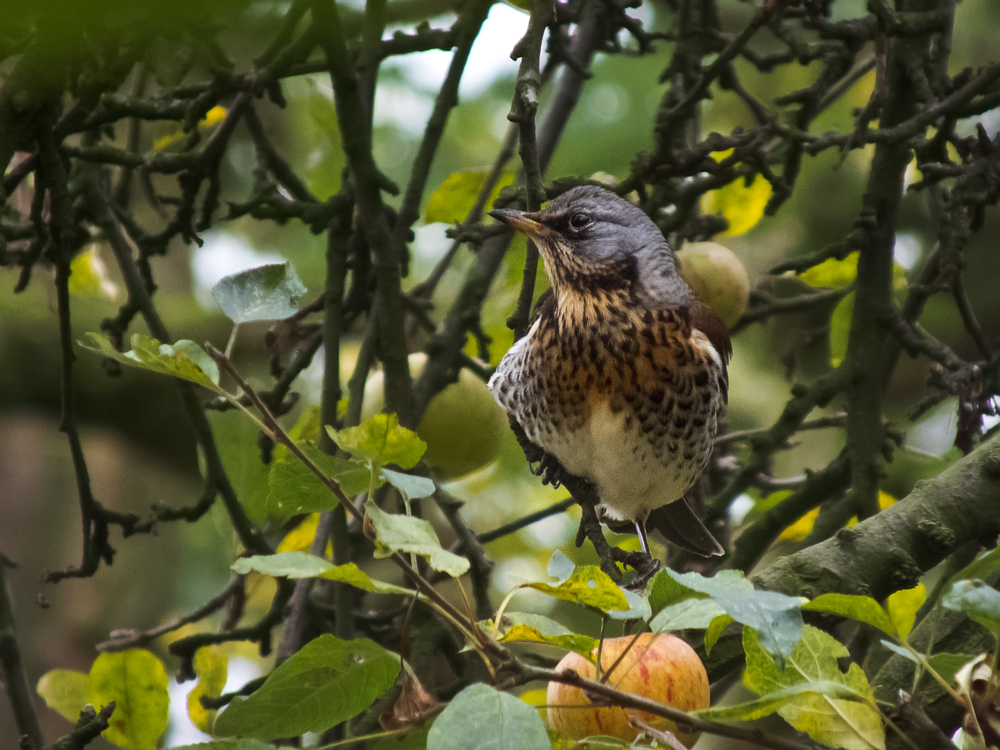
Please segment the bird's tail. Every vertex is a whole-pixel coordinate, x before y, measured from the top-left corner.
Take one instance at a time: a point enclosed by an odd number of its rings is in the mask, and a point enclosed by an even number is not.
[[[685,498],[676,501],[655,509],[648,516],[646,523],[648,531],[657,530],[670,542],[690,552],[705,557],[719,556],[725,553],[724,549],[691,508]]]

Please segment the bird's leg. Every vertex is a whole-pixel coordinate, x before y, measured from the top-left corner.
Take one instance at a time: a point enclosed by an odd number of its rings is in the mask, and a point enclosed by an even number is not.
[[[645,524],[644,520],[640,519],[636,519],[634,522],[635,527],[642,550],[646,555],[651,557]]]

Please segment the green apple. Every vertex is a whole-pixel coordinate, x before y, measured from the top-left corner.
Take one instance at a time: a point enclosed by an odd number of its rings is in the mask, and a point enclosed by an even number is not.
[[[745,267],[738,257],[728,248],[713,242],[687,243],[676,255],[679,262],[679,273],[692,289],[696,296],[715,311],[728,327],[732,327],[747,309],[750,295],[750,280]]]
[[[506,417],[483,381],[467,369],[461,369],[457,382],[450,385],[432,399],[417,429],[417,433],[428,446],[423,459],[441,480],[449,481],[460,478],[483,468],[495,460],[499,452],[502,438],[509,425]],[[380,370],[371,374],[366,384],[361,418],[366,419],[380,412],[384,407],[384,376]],[[428,357],[423,352],[409,355],[411,377],[418,378],[423,370]]]

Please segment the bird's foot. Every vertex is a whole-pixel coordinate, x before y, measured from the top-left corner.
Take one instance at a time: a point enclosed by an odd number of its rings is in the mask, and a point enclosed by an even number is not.
[[[635,571],[635,576],[626,587],[631,590],[640,591],[644,589],[646,584],[663,566],[663,562],[645,552],[640,551],[628,552],[616,547],[610,547],[611,553],[616,561],[631,568]]]

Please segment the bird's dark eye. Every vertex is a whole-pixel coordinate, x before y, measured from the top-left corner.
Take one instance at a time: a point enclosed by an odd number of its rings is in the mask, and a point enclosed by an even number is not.
[[[573,230],[577,231],[581,230],[587,226],[592,222],[591,216],[589,214],[581,212],[573,213],[569,220],[569,227]]]

